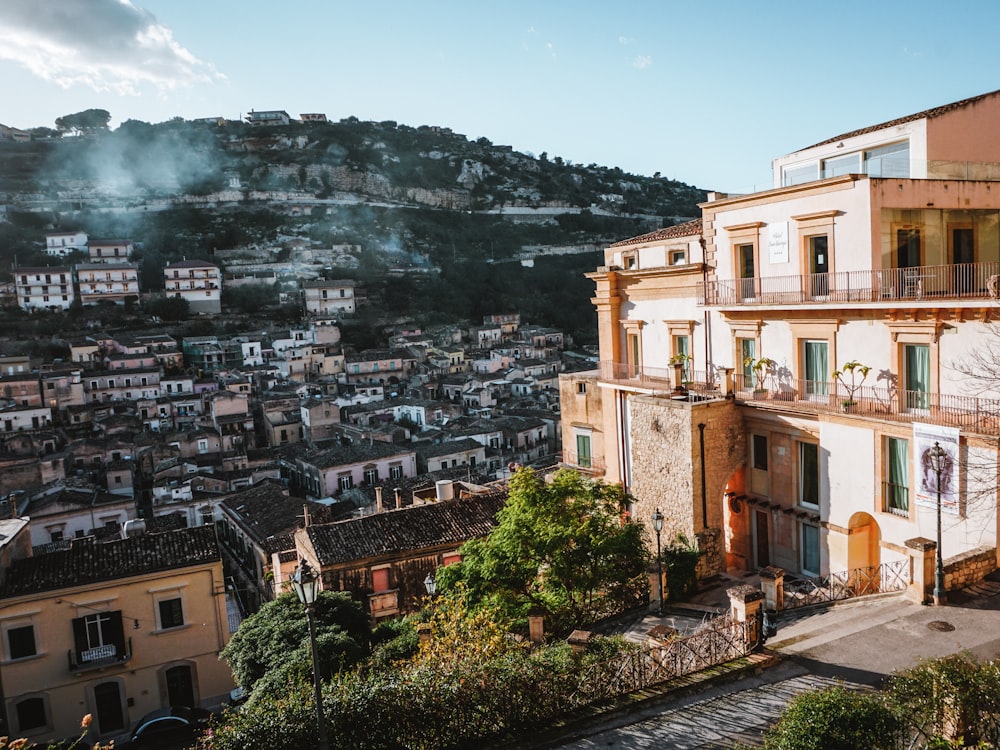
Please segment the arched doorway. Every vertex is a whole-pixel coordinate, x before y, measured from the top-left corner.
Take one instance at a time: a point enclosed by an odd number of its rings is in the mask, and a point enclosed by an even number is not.
[[[880,565],[880,551],[881,531],[875,519],[866,512],[857,512],[850,518],[848,526],[849,535],[848,542],[848,568],[852,570],[876,568]]]

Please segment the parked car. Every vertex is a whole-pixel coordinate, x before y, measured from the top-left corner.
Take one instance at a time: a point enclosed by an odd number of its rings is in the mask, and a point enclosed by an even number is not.
[[[176,706],[153,711],[143,717],[126,740],[115,744],[116,750],[181,750],[193,746],[202,733],[208,728],[211,715],[206,709]]]

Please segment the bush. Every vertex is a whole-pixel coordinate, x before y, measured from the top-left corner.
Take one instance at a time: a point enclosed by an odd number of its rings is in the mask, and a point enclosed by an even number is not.
[[[764,750],[896,750],[903,735],[904,722],[880,694],[850,690],[840,685],[826,689],[804,693],[793,698],[779,722],[765,734]]]

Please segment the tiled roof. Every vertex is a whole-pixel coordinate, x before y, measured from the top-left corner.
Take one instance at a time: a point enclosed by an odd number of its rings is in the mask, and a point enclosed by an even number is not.
[[[194,268],[204,268],[209,267],[218,269],[217,265],[210,262],[199,260],[183,260],[177,262],[171,263],[164,266],[165,269]]]
[[[702,218],[693,220],[620,241],[611,245],[611,248],[650,243],[692,235],[700,234],[702,229]]]
[[[315,522],[323,523],[332,519],[332,515],[326,506],[296,497],[290,497],[280,481],[267,479],[228,497],[220,501],[230,515],[239,520],[241,527],[256,541],[269,552],[285,550],[291,547],[289,534],[303,524],[303,505],[308,506],[311,519]]]
[[[467,451],[473,451],[483,448],[482,444],[471,438],[463,438],[456,440],[446,441],[439,443],[427,445],[417,445],[416,450],[418,454],[425,458],[429,458],[455,454]]]
[[[923,119],[931,119],[976,103],[989,97],[1000,94],[1000,90],[996,90],[912,114],[838,135],[799,150],[806,150],[856,136],[862,135]]]
[[[369,443],[353,443],[348,445],[338,444],[311,456],[303,456],[302,461],[320,469],[397,456],[403,456],[413,453],[413,449],[378,441],[373,441]]]
[[[0,594],[1,599],[25,594],[124,578],[212,562],[221,559],[213,525],[159,533],[147,533],[126,539],[103,543],[74,543],[70,549],[14,561],[11,566]]]
[[[470,539],[486,536],[496,525],[495,517],[506,501],[507,490],[497,490],[482,495],[384,512],[326,525],[312,525],[306,530],[321,565],[333,565],[350,561],[425,549],[446,544],[459,545]]]

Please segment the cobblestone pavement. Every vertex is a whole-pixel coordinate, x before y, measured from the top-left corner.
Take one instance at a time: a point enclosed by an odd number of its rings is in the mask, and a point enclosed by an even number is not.
[[[549,747],[564,750],[576,749],[583,750],[611,749],[618,750],[653,748],[660,750],[728,750],[737,742],[759,745],[763,731],[776,721],[792,697],[799,693],[838,684],[853,686],[833,678],[804,674],[772,682],[764,682],[738,691],[711,696],[693,696],[691,701],[643,718],[629,717],[633,723],[618,727],[596,728],[588,736]]]

